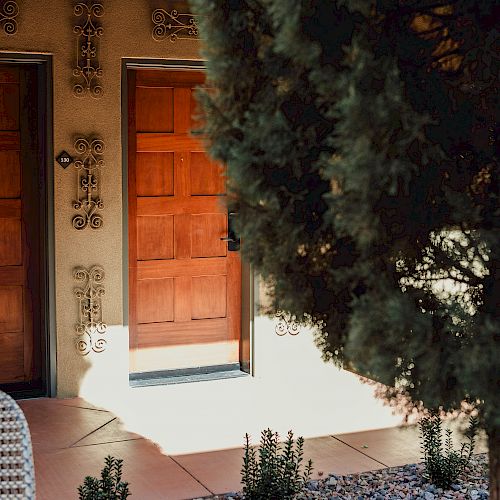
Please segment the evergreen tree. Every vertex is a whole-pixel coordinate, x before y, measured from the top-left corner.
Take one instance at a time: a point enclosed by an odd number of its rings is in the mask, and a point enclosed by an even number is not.
[[[477,408],[490,442],[491,498],[499,500],[500,416],[499,348],[500,326],[500,228],[498,148],[498,31],[494,20],[500,17],[499,0],[191,0],[200,18],[210,91],[201,94],[206,115],[205,128],[212,156],[226,164],[232,209],[239,213],[238,229],[243,239],[243,253],[272,286],[273,307],[289,310],[318,329],[317,342],[325,357],[390,386],[385,396],[390,399],[403,395],[430,408],[458,409],[465,400]]]

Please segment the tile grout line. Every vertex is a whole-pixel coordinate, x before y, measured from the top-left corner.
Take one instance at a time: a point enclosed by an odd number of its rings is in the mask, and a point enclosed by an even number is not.
[[[117,441],[109,441],[98,443],[93,443],[81,445],[76,445],[78,442],[85,438],[86,437],[82,438],[70,447],[83,447],[98,446],[106,444],[120,443],[125,442],[133,441],[138,440],[145,439],[147,438],[141,437],[134,438],[115,440]]]
[[[94,411],[104,412],[109,413],[109,411],[104,409],[96,408],[91,408],[83,406],[71,405],[63,403],[59,403],[62,405],[60,406],[65,406],[65,407],[82,409]]]
[[[117,419],[117,417],[115,417],[110,420],[97,428],[93,430],[89,433],[85,435],[79,439],[67,448],[69,448],[74,447],[77,443],[88,437],[97,431],[101,429],[113,421]]]
[[[216,494],[213,492],[199,480],[188,470],[174,458],[170,455],[166,455],[173,461],[190,476],[204,488],[205,488],[212,496]]]
[[[380,461],[364,452],[345,442],[335,436],[331,435],[329,436],[346,445],[354,450],[370,459],[375,461],[382,465],[386,468],[390,467],[389,466]]]

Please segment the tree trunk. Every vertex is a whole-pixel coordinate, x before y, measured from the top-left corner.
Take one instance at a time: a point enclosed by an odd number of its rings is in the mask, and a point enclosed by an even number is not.
[[[489,461],[489,466],[490,470],[489,477],[489,496],[490,500],[500,500],[500,428],[495,428],[488,431]]]

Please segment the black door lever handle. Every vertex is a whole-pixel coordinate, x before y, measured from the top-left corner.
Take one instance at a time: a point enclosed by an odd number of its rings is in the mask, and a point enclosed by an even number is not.
[[[238,214],[235,212],[229,212],[227,216],[228,221],[227,223],[228,233],[227,237],[220,238],[221,241],[226,241],[228,244],[228,251],[240,251],[240,240],[237,236],[234,230],[233,223],[233,218]]]

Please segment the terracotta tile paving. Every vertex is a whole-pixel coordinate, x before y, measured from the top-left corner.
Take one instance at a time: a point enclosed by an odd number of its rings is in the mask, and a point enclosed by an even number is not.
[[[231,449],[204,453],[172,456],[173,459],[195,477],[211,491],[215,494],[233,491],[237,491],[241,489],[240,480],[240,475],[242,455],[242,449]]]
[[[104,459],[108,454],[124,459],[123,479],[129,482],[132,498],[143,500],[178,500],[209,495],[209,491],[174,462],[171,458],[164,455],[150,442],[143,439],[64,449],[35,452],[35,464],[38,500],[69,500],[77,498],[77,488],[87,474],[98,477],[104,464]]]
[[[203,497],[212,494],[239,490],[242,448],[192,454],[167,456],[152,442],[138,435],[126,431],[115,416],[103,409],[96,408],[80,398],[64,400],[42,398],[19,402],[29,423],[33,444],[37,485],[37,499],[42,500],[77,499],[77,487],[87,475],[98,476],[103,466],[105,456],[111,455],[124,460],[123,479],[129,482],[133,497],[142,500],[182,500]],[[306,439],[304,449],[304,457],[314,461],[314,478],[321,473],[349,474],[420,461],[418,430],[415,426],[370,431]],[[479,451],[483,451],[484,446],[481,442]]]
[[[353,449],[379,461],[389,467],[402,465],[421,461],[421,453],[418,435],[418,428],[414,426],[402,427],[338,435],[334,437],[344,443],[352,447]]]
[[[304,456],[307,461],[310,457],[313,461],[313,477],[318,477],[318,473],[333,473],[341,475],[367,471],[383,468],[386,465],[373,458],[368,457],[345,444],[330,436],[306,439],[304,447]]]
[[[336,435],[335,438],[352,447],[360,452],[385,464],[389,467],[404,465],[410,463],[417,463],[422,461],[422,452],[420,448],[419,430],[417,425],[410,425],[401,427],[375,430],[348,434]],[[458,448],[460,443],[465,441],[459,432],[457,423],[452,422],[443,425],[443,430],[448,427],[454,431],[453,435],[456,447]],[[476,453],[483,453],[487,451],[487,444],[484,434],[480,434],[477,439],[475,450]]]
[[[114,442],[118,442],[138,439],[142,439],[142,436],[124,430],[122,425],[119,419],[115,418],[102,427],[95,430],[89,435],[83,437],[72,445],[73,447],[86,446],[98,444],[102,444]]]
[[[62,448],[69,447],[77,441],[113,419],[113,415],[105,412],[62,405],[47,399],[21,401],[20,405],[29,423],[33,446],[38,449],[45,448]]]

